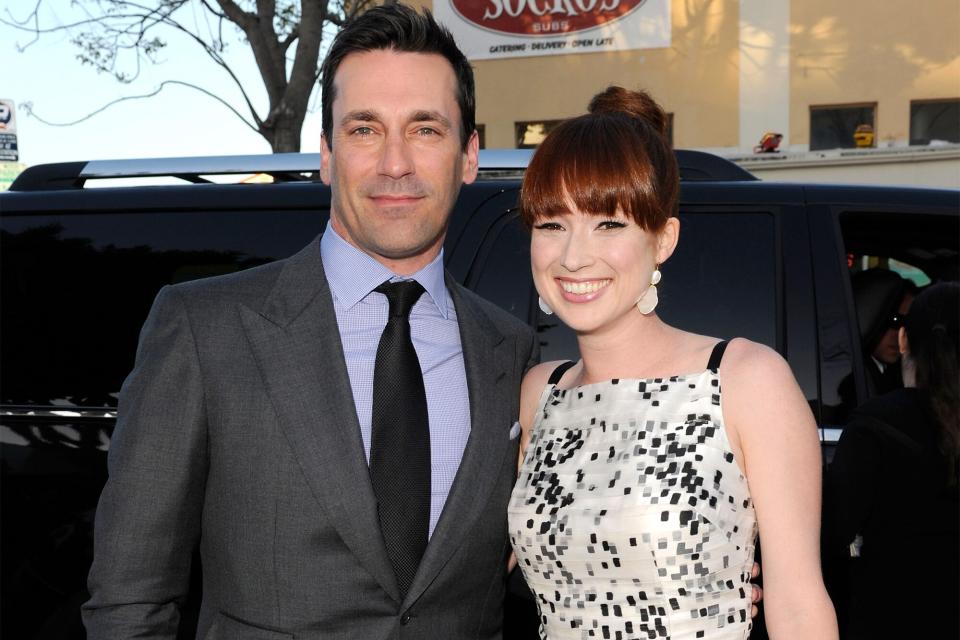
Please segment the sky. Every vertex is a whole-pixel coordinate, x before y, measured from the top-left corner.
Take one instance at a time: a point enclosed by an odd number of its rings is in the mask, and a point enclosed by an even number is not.
[[[33,34],[0,23],[0,98],[15,101],[20,162],[27,165],[83,160],[271,153],[268,143],[217,101],[187,87],[166,86],[159,95],[144,100],[129,100],[113,106],[83,122],[70,126],[50,126],[27,114],[23,104],[31,102],[36,115],[51,122],[68,122],[77,120],[117,98],[153,92],[164,80],[175,79],[203,85],[229,101],[239,110],[244,109],[237,86],[194,44],[175,35],[168,39],[168,47],[159,54],[159,64],[143,66],[139,78],[128,85],[81,63],[76,57],[80,50],[70,42],[82,29],[43,34],[32,45]],[[267,101],[255,63],[247,45],[237,38],[227,57],[236,68],[246,89],[263,114]],[[44,0],[40,20],[49,26],[69,24],[84,15],[67,0]],[[319,92],[315,92],[303,130],[301,151],[318,153],[320,133]],[[35,2],[31,0],[0,0],[0,18],[8,22],[25,18]],[[200,15],[184,15],[188,21],[199,20]]]

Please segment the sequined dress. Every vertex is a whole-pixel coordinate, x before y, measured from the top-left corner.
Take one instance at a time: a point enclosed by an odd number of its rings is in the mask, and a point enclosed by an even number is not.
[[[564,390],[556,389],[557,373],[543,391],[539,410],[509,507],[510,538],[525,578],[536,598],[540,614],[540,636],[549,640],[689,638],[746,639],[751,629],[749,577],[757,533],[756,518],[747,483],[736,462],[724,428],[718,367],[725,343],[719,343],[703,373],[666,378],[611,380]]]

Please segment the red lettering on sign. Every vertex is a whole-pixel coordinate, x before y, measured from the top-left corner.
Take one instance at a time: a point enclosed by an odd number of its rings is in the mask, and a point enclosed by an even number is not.
[[[640,7],[647,0],[448,0],[460,16],[479,27],[513,35],[554,35],[586,30],[618,20]]]

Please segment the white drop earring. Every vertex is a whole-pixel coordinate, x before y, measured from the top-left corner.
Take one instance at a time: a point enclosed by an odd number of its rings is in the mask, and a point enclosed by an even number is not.
[[[541,296],[538,296],[538,305],[540,309],[544,314],[548,315],[552,315],[553,311],[552,309]]]
[[[651,275],[651,284],[641,297],[636,302],[637,309],[644,315],[648,315],[653,312],[659,302],[657,289],[656,285],[661,281],[662,275],[659,269],[659,264]]]

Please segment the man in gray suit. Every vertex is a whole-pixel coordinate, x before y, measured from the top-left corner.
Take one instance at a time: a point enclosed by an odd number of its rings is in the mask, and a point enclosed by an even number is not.
[[[331,221],[322,237],[293,257],[241,273],[167,287],[158,296],[142,332],[136,365],[124,385],[109,460],[110,476],[98,507],[89,600],[82,611],[90,639],[175,638],[196,547],[202,560],[203,594],[198,637],[210,639],[280,639],[499,638],[507,556],[506,507],[516,471],[518,394],[522,374],[537,358],[536,340],[527,326],[456,284],[442,269],[442,243],[459,186],[476,178],[478,153],[472,70],[450,35],[427,16],[397,5],[372,9],[338,35],[324,64],[322,176],[332,187]],[[381,350],[394,321],[417,350],[428,434],[427,483],[400,479],[416,462],[397,437],[385,448],[383,430],[409,416],[383,417]],[[388,501],[425,491],[421,522],[407,527],[424,541],[411,560],[398,561],[398,541],[384,517]],[[389,282],[416,281],[413,307],[395,313]],[[404,491],[372,481],[383,468],[392,469]]]

